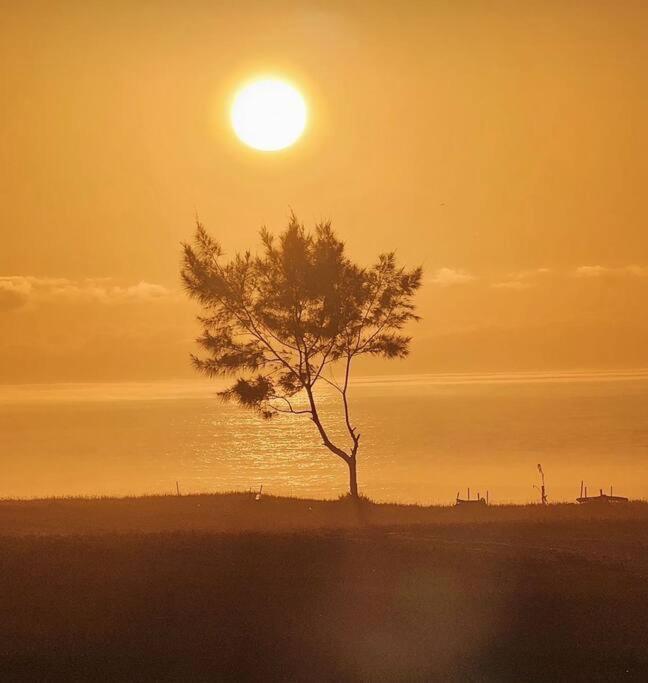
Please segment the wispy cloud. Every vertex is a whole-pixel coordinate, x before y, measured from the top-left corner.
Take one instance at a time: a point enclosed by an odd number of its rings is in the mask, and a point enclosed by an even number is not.
[[[444,267],[437,270],[429,282],[444,287],[463,284],[477,280],[476,276],[464,270]]]
[[[118,285],[110,278],[92,278],[80,280],[26,276],[0,276],[0,310],[8,310],[21,307],[28,304],[51,301],[94,302],[105,304],[113,304],[164,299],[173,296],[173,292],[164,286],[143,281],[130,285]]]
[[[576,277],[587,278],[595,278],[609,276],[648,277],[648,266],[641,266],[633,264],[619,267],[615,267],[596,265],[585,265],[575,268],[573,273]]]
[[[535,286],[540,278],[547,275],[552,272],[551,269],[544,267],[511,272],[506,275],[505,279],[492,283],[491,287],[499,289],[524,290]]]
[[[552,272],[550,268],[544,267],[537,268],[518,271],[509,274],[509,279],[516,280],[529,280],[537,278],[548,274]]]
[[[534,285],[530,282],[526,280],[518,280],[514,279],[512,280],[508,280],[492,283],[491,287],[498,289],[525,290],[530,288]]]
[[[574,275],[577,277],[591,278],[600,277],[609,273],[610,269],[602,266],[597,265],[587,266],[578,266],[574,271]]]

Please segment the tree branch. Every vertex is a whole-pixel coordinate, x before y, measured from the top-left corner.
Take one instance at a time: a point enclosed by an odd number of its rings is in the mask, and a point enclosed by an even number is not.
[[[345,371],[345,378],[342,392],[345,420],[346,427],[353,443],[352,452],[352,457],[355,457],[359,446],[360,434],[356,434],[356,429],[351,425],[348,401],[348,393],[350,373],[350,369],[352,357],[351,355],[347,355],[347,359]]]
[[[289,413],[297,415],[306,414],[312,414],[312,411],[308,409],[302,410],[295,410],[292,405],[288,398],[281,396],[273,396],[269,398],[269,401],[274,400],[282,400],[288,405],[288,409],[282,409],[268,403],[269,407],[278,412]]]

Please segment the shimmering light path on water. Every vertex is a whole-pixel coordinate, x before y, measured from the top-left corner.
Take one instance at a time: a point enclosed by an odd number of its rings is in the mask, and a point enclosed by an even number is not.
[[[493,500],[523,502],[534,499],[538,461],[545,468],[550,500],[571,500],[577,495],[581,479],[585,479],[593,493],[612,484],[619,494],[648,499],[648,372],[496,375],[457,375],[368,378],[355,383],[352,393],[356,421],[362,434],[360,473],[362,491],[376,500],[447,503],[469,485],[473,492],[489,490]],[[269,423],[214,398],[215,386],[202,382],[15,386],[0,387],[0,497],[27,497],[57,495],[116,495],[172,492],[177,479],[183,491],[206,492],[253,488],[263,483],[266,490],[281,495],[334,497],[346,491],[346,467],[322,447],[313,426],[306,418],[282,417]],[[329,396],[322,413],[332,423],[336,414]]]

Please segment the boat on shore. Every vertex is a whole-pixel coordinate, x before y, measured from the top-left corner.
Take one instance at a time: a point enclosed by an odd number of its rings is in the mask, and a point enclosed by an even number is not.
[[[476,506],[487,506],[489,503],[489,491],[486,492],[486,497],[481,497],[479,491],[476,498],[471,499],[470,489],[468,487],[467,492],[467,499],[460,499],[460,492],[457,492],[456,501],[456,506],[465,506],[469,505]]]
[[[588,496],[587,488],[581,481],[581,489],[580,496],[575,500],[580,504],[600,504],[621,503],[625,503],[630,500],[626,497],[613,495],[613,490],[610,486],[610,494],[605,494],[601,488],[598,496]]]

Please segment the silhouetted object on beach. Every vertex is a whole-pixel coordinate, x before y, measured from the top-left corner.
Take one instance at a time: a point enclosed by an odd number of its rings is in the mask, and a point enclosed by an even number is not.
[[[541,464],[537,464],[537,468],[540,474],[541,478],[541,483],[540,487],[534,485],[534,488],[538,489],[540,493],[541,497],[541,505],[547,505],[548,501],[546,493],[545,484],[545,476]]]
[[[202,305],[205,314],[199,318],[205,330],[197,342],[207,353],[206,358],[193,357],[194,366],[208,376],[237,375],[234,383],[219,395],[270,419],[279,412],[310,417],[326,447],[348,465],[350,495],[358,498],[356,461],[361,437],[351,419],[348,397],[352,360],[363,355],[400,359],[408,355],[411,338],[401,332],[407,323],[418,319],[414,312],[413,297],[421,284],[422,268],[408,270],[398,267],[393,253],[381,255],[373,266],[364,268],[354,264],[346,257],[343,243],[336,238],[329,222],[320,224],[310,234],[292,214],[288,227],[275,240],[266,229],[261,230],[262,253],[256,257],[247,252],[225,261],[221,247],[198,222],[193,246],[185,243],[182,276],[188,294]],[[324,382],[338,394],[349,445],[334,443],[321,419],[317,389]],[[334,379],[332,368],[340,369],[341,381]]]
[[[581,487],[580,496],[576,499],[578,503],[585,504],[597,504],[620,503],[628,502],[628,497],[617,496],[613,495],[613,489],[610,485],[610,494],[608,495],[603,493],[603,489],[600,489],[598,496],[589,497],[587,494],[587,487],[585,486],[583,481],[581,481]]]
[[[468,505],[477,506],[485,506],[489,504],[489,493],[490,492],[486,491],[486,498],[481,497],[480,493],[478,491],[476,499],[471,499],[470,488],[467,488],[467,499],[460,499],[460,494],[461,493],[457,492],[456,501],[456,506],[464,506]]]
[[[255,501],[260,501],[262,496],[263,485],[261,483],[259,490],[256,494],[255,497]]]

